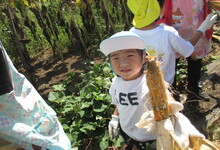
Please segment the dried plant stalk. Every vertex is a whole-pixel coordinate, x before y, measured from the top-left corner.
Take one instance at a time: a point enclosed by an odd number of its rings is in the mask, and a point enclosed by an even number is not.
[[[160,121],[165,119],[169,117],[169,116],[168,97],[166,92],[166,88],[162,73],[160,68],[160,64],[157,60],[156,62],[156,57],[150,56],[146,56],[146,67],[147,67],[145,72],[146,74],[147,85],[149,89],[149,96],[151,101],[151,105],[153,109],[154,117],[154,118],[156,121]]]

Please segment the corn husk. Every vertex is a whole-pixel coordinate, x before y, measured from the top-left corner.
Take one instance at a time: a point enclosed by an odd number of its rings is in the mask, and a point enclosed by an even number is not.
[[[147,110],[142,116],[140,121],[135,125],[140,128],[144,128],[148,132],[152,132],[157,134],[157,150],[220,150],[220,146],[216,145],[210,141],[205,139],[204,135],[199,132],[184,115],[180,113],[172,114],[170,113],[169,102],[170,98],[167,94],[166,89],[166,85],[164,81],[162,73],[160,69],[160,63],[157,62],[155,57],[147,56],[146,59],[146,65],[147,67],[145,73],[146,73],[147,85],[149,89],[149,95],[150,101],[152,108],[153,113]]]

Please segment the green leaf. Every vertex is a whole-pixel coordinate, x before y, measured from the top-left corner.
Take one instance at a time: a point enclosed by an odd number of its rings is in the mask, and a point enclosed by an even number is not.
[[[65,85],[61,84],[59,85],[54,85],[52,86],[55,92],[56,91],[65,91],[66,89]]]
[[[69,129],[69,126],[66,124],[62,124],[62,126],[64,130]]]
[[[99,94],[99,96],[95,99],[98,100],[103,100],[106,96],[106,94]]]
[[[48,100],[51,101],[53,101],[59,98],[60,94],[57,92],[50,92],[48,96]]]
[[[84,88],[84,92],[88,92],[89,93],[97,90],[97,87],[93,84],[91,84],[89,85]]]
[[[85,115],[85,111],[82,110],[77,113],[79,114],[81,118]]]
[[[81,107],[81,109],[87,108],[91,106],[92,105],[94,104],[91,102],[84,102]]]
[[[99,147],[100,145],[101,150],[106,150],[109,144],[108,141],[101,141]]]
[[[92,109],[96,112],[101,112],[106,111],[104,110],[108,107],[101,102],[99,102],[94,104],[94,109]]]
[[[114,146],[116,147],[120,147],[122,144],[123,146],[124,140],[120,134],[119,137],[115,142],[114,140]]]
[[[87,124],[83,124],[85,125],[81,128],[80,129],[81,132],[87,133],[87,131],[94,131],[95,129],[94,125]]]
[[[215,60],[218,60],[219,58],[219,56],[210,56],[209,59],[210,63],[211,62]]]

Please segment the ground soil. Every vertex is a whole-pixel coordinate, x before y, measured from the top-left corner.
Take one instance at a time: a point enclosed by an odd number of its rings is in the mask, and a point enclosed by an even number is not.
[[[35,71],[35,77],[36,81],[35,86],[39,93],[45,98],[47,98],[48,94],[48,93],[52,91],[52,86],[57,84],[61,84],[67,77],[71,72],[75,72],[75,73],[79,74],[84,71],[86,66],[83,63],[83,59],[87,59],[83,57],[79,54],[68,54],[64,55],[64,62],[61,61],[59,57],[55,57],[55,59],[52,55],[51,56],[52,52],[51,50],[46,50],[41,53],[36,57],[33,59],[33,63],[32,64]],[[77,77],[73,79],[77,82]]]

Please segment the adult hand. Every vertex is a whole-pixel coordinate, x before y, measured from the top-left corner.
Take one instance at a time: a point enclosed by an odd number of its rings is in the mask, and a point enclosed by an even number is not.
[[[119,122],[119,117],[115,115],[112,115],[112,119],[109,123],[108,128],[110,138],[114,138],[117,139],[118,137],[118,132],[119,134],[118,130]]]
[[[198,31],[203,32],[201,33],[205,34],[205,31],[211,28],[216,20],[217,18],[217,14],[213,15],[215,14],[211,13],[208,15],[207,15],[206,19],[205,19],[197,30]]]

